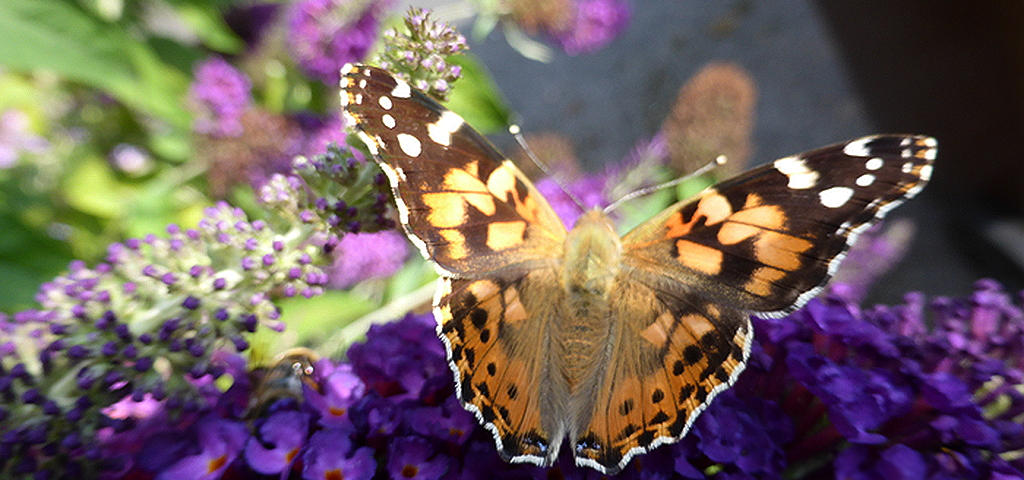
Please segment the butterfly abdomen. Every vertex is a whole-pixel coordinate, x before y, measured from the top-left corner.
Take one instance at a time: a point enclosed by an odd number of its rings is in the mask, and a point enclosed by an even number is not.
[[[552,325],[555,349],[554,354],[570,394],[568,411],[573,418],[566,419],[572,432],[589,422],[595,390],[603,378],[608,356],[609,340],[614,334],[614,317],[611,307],[611,296],[616,294],[613,287],[622,265],[622,244],[608,217],[597,209],[584,214],[566,236],[561,271],[561,286],[564,290],[565,314]]]

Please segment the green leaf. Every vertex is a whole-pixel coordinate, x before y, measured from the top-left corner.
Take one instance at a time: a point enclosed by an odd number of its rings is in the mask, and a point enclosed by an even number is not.
[[[84,158],[69,175],[66,179],[64,191],[69,204],[80,211],[105,219],[112,219],[122,217],[137,193],[137,189],[119,183],[106,162],[96,157]]]
[[[671,189],[662,189],[651,193],[645,196],[627,201],[621,204],[616,211],[616,217],[618,220],[618,230],[621,235],[628,232],[640,224],[658,214],[670,205],[675,198]]]
[[[245,46],[241,39],[237,37],[224,21],[222,9],[217,2],[201,1],[174,0],[172,3],[177,7],[177,11],[183,20],[192,27],[192,32],[199,36],[205,45],[218,52],[229,54],[236,54],[242,51]]]
[[[280,301],[281,318],[288,326],[286,333],[294,339],[286,348],[300,344],[305,344],[326,338],[352,321],[374,310],[379,305],[356,290],[329,290],[322,295],[308,299],[301,297],[295,297]]]
[[[117,25],[106,23],[89,14],[70,0],[3,0],[0,4],[0,29],[3,33],[3,46],[0,50],[0,65],[14,71],[31,73],[39,69],[50,70],[62,77],[102,90],[138,111],[158,118],[180,128],[188,128],[190,116],[181,103],[188,81],[187,75],[165,64],[148,45],[135,39]]]
[[[0,216],[0,251],[0,279],[2,279],[3,293],[0,297],[0,311],[11,312],[30,307],[34,304],[33,298],[41,283],[51,280],[66,269],[73,257],[67,245],[43,234],[27,226],[11,212],[2,212]]]
[[[454,84],[446,106],[457,113],[465,119],[467,123],[481,133],[491,133],[503,130],[510,124],[511,113],[486,69],[473,57],[465,55],[450,58],[451,63],[458,65],[462,68],[462,78]]]

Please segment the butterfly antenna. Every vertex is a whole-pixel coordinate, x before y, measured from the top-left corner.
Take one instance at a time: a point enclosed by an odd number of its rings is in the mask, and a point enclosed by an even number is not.
[[[710,162],[699,169],[687,175],[677,178],[673,180],[634,191],[620,198],[603,209],[603,213],[608,213],[627,201],[664,189],[669,188],[709,172],[718,167],[725,164],[728,159],[723,155],[719,155],[716,159]]]
[[[531,160],[547,177],[552,179],[571,200],[583,211],[589,210],[578,197],[571,192],[568,188],[557,176],[553,174],[549,166],[539,159],[534,153],[525,140],[518,125],[513,123],[508,128],[509,133],[512,135]]]

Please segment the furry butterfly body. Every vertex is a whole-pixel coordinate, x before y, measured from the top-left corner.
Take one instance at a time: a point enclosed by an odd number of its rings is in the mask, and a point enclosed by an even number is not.
[[[830,277],[856,234],[923,187],[930,175],[936,149],[933,138],[909,135],[885,135],[865,138],[782,159],[716,185],[663,211],[620,238],[605,213],[589,211],[568,231],[529,180],[462,119],[382,69],[352,65],[343,71],[341,98],[345,114],[391,181],[402,227],[441,275],[434,310],[461,401],[493,435],[499,452],[506,461],[551,465],[566,443],[577,463],[611,474],[620,471],[636,455],[681,438],[716,395],[733,384],[746,365],[753,336],[748,315],[779,316],[805,303]]]

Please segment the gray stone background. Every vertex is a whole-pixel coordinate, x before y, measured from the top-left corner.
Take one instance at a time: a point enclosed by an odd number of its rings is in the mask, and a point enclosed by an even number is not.
[[[525,132],[555,131],[571,139],[583,164],[592,169],[623,158],[635,144],[653,135],[673,104],[679,88],[707,62],[730,61],[742,66],[753,78],[758,90],[753,137],[753,163],[761,164],[783,156],[873,133],[921,133],[939,136],[940,144],[936,178],[943,175],[943,135],[922,129],[928,126],[907,105],[893,105],[882,127],[871,116],[862,93],[855,86],[846,60],[818,3],[799,0],[744,0],[722,1],[696,0],[633,1],[633,14],[628,29],[610,45],[593,54],[570,56],[557,52],[549,64],[526,59],[510,47],[499,29],[483,39],[470,39],[470,49],[490,71]],[[957,216],[950,211],[948,198],[928,187],[923,194],[893,211],[888,218],[911,218],[918,231],[904,261],[878,282],[868,302],[898,303],[907,290],[918,290],[930,295],[967,296],[975,279],[991,276],[1017,290],[1024,286],[1016,273],[991,266],[995,262],[973,259],[957,237]],[[442,17],[451,10],[448,2],[407,2],[436,9]],[[470,31],[468,23],[456,23],[464,34]],[[862,34],[872,36],[880,33],[867,29]],[[496,138],[498,145],[510,143]]]

